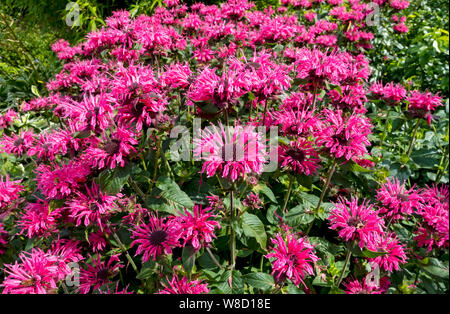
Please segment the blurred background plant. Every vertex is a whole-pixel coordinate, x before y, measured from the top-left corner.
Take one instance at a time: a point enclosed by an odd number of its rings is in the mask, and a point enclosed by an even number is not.
[[[447,1],[439,0],[410,1],[410,5],[404,12],[409,32],[400,34],[392,28],[391,14],[380,16],[380,25],[374,26],[375,39],[373,43],[376,48],[367,52],[373,68],[371,81],[395,82],[403,84],[407,89],[427,90],[433,93],[438,93],[444,100],[445,106],[436,111],[433,117],[434,122],[429,126],[424,120],[419,126],[411,155],[408,156],[409,137],[404,135],[413,133],[415,122],[404,115],[406,108],[389,108],[388,119],[379,116],[376,110],[372,113],[371,117],[375,127],[375,133],[384,135],[382,140],[372,150],[373,155],[383,156],[380,160],[389,174],[411,181],[423,183],[427,182],[448,183],[449,125],[449,68],[448,64],[449,52],[449,7]],[[398,148],[399,142],[406,149],[399,153]]]

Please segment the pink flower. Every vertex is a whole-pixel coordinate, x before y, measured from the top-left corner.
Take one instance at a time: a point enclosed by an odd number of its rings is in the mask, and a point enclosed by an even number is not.
[[[4,228],[4,227],[3,223],[0,223],[0,255],[4,254],[9,243],[9,234]]]
[[[308,275],[314,275],[314,270],[312,264],[320,259],[315,255],[313,246],[308,242],[306,238],[297,238],[297,235],[292,234],[287,230],[286,241],[280,233],[277,234],[275,238],[270,240],[274,246],[271,252],[264,257],[269,258],[274,258],[272,265],[273,269],[272,273],[277,283],[281,284],[287,279],[291,280],[298,288],[301,282],[306,288],[306,286],[303,280]]]
[[[214,233],[215,228],[220,229],[220,225],[217,221],[211,220],[216,216],[206,211],[199,205],[195,205],[192,213],[187,210],[186,209],[184,214],[176,218],[177,226],[179,230],[181,239],[184,240],[183,247],[187,244],[191,245],[195,250],[199,250],[203,247],[207,247],[212,241],[212,239],[216,237]]]
[[[0,212],[7,209],[12,203],[20,197],[20,193],[25,190],[23,186],[19,184],[21,180],[15,181],[10,181],[9,176],[4,177],[0,175]]]
[[[414,90],[415,91],[411,91],[410,96],[405,99],[409,102],[408,110],[415,110],[434,111],[437,107],[442,106],[442,98],[429,92],[422,93],[418,91]]]
[[[384,235],[382,234],[377,234],[369,244],[368,242],[368,249],[380,253],[384,253],[384,254],[375,258],[369,258],[369,261],[374,263],[379,266],[383,270],[391,272],[394,270],[399,270],[399,264],[406,264],[407,258],[405,252],[405,246],[401,244],[394,233]]]
[[[381,203],[382,207],[380,207],[380,213],[385,214],[388,218],[392,217],[394,221],[403,217],[403,215],[410,215],[421,206],[422,199],[418,193],[414,188],[408,189],[405,186],[405,182],[401,183],[397,178],[391,179],[388,178],[386,183],[385,183],[378,189],[376,198]]]
[[[20,263],[8,264],[5,265],[5,279],[0,286],[4,288],[2,294],[52,294],[57,292],[57,283],[67,275],[66,269],[61,269],[58,264],[59,260],[58,257],[44,252],[40,249],[32,249],[32,252],[23,252],[19,254]]]
[[[20,156],[32,146],[34,141],[33,133],[29,131],[20,131],[19,136],[12,134],[12,136],[3,135],[0,139],[0,151],[9,154],[13,154],[17,156]]]
[[[429,252],[434,248],[449,248],[449,198],[448,185],[439,187],[437,186],[428,187],[421,192],[421,196],[424,201],[423,205],[417,210],[417,214],[422,217],[423,221],[419,226],[418,230],[415,233],[415,239],[419,247],[426,246]]]
[[[344,285],[346,289],[346,294],[381,294],[381,292],[376,287],[368,285],[364,279],[361,284],[358,280],[351,280],[344,284]]]
[[[354,157],[361,157],[367,153],[366,146],[370,145],[368,138],[372,126],[369,119],[359,115],[352,114],[346,118],[341,110],[333,111],[324,108],[324,114],[326,119],[324,127],[316,133],[318,134],[317,145],[323,145],[328,149],[330,154],[336,158],[340,158],[343,157],[348,160]]]
[[[75,197],[68,203],[67,207],[70,212],[70,217],[76,219],[76,225],[78,226],[83,224],[87,227],[91,224],[96,224],[102,228],[103,228],[102,219],[106,217],[119,208],[115,202],[121,195],[119,194],[114,196],[103,193],[98,185],[93,182],[90,188],[85,184],[85,191],[81,191],[77,192]]]
[[[134,239],[131,246],[138,245],[136,255],[143,253],[143,262],[148,261],[151,256],[154,261],[159,255],[171,254],[173,248],[179,246],[179,232],[177,224],[175,223],[173,219],[159,218],[152,213],[149,216],[149,223],[136,226],[131,237]]]
[[[37,186],[47,198],[61,199],[77,191],[77,190],[87,179],[90,172],[90,167],[84,163],[71,161],[67,164],[58,165],[54,164],[50,166],[41,163],[36,169],[37,177],[36,175]]]
[[[44,237],[48,236],[52,233],[58,232],[58,226],[57,228],[58,221],[62,213],[62,209],[58,208],[54,209],[50,209],[48,201],[39,199],[34,203],[28,203],[24,209],[24,211],[17,223],[18,226],[21,230],[19,234],[23,234],[25,232],[29,238],[36,237]]]
[[[87,269],[82,268],[80,271],[80,284],[79,288],[80,293],[85,294],[89,293],[91,289],[94,291],[99,288],[106,284],[110,283],[112,278],[115,277],[123,266],[119,259],[118,255],[112,255],[107,261],[101,261],[101,255],[97,254],[96,260],[92,256],[91,259],[93,265],[87,264]]]
[[[374,205],[370,204],[364,200],[359,206],[357,197],[355,197],[350,200],[345,200],[339,196],[338,203],[334,203],[334,206],[328,219],[330,222],[330,229],[338,231],[339,236],[346,241],[357,241],[361,249],[372,242],[377,234],[383,234],[384,222],[373,209]]]
[[[157,292],[160,294],[199,294],[208,293],[209,291],[207,283],[202,283],[202,280],[190,280],[186,277],[182,277],[181,280],[175,272],[171,280],[167,279],[168,282],[167,285],[163,282],[161,284],[165,287]]]
[[[320,160],[317,153],[309,141],[302,138],[300,138],[296,141],[292,141],[287,145],[279,145],[279,161],[282,167],[299,174],[312,175],[315,173],[319,165]]]
[[[3,114],[4,115],[0,114],[0,130],[1,130],[8,127],[13,124],[14,120],[19,117],[18,116],[17,114],[14,110],[10,109]]]
[[[408,26],[403,23],[399,23],[395,25],[394,24],[393,28],[396,32],[401,33],[407,33],[409,30]]]
[[[92,146],[87,149],[82,159],[89,161],[94,166],[96,166],[101,169],[107,167],[112,169],[119,165],[124,168],[125,164],[125,158],[133,152],[137,151],[132,145],[138,144],[138,141],[134,138],[135,134],[125,129],[119,128],[112,133],[110,139],[104,139],[94,147]]]
[[[252,192],[250,192],[247,196],[242,202],[243,205],[250,208],[254,210],[262,208],[263,204],[262,200],[260,199],[258,195]]]
[[[390,0],[389,3],[389,5],[393,8],[398,9],[396,10],[401,10],[405,9],[409,6],[410,2],[406,0]]]
[[[253,172],[261,174],[266,154],[266,147],[260,134],[254,131],[254,127],[250,125],[241,126],[237,121],[234,126],[225,128],[219,121],[219,127],[212,126],[203,131],[201,137],[194,139],[195,146],[194,150],[195,156],[201,158],[206,161],[203,163],[202,172],[206,172],[208,177],[212,177],[217,173],[223,177],[229,179],[233,182],[242,177]]]

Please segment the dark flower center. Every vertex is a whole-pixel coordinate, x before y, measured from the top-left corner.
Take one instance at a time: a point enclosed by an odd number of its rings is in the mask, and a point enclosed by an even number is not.
[[[409,196],[404,194],[398,194],[397,196],[398,200],[402,201],[400,202],[405,202],[409,200]]]
[[[340,144],[338,145],[345,146],[349,145],[351,141],[346,139],[345,133],[343,132],[341,132],[341,133],[333,135],[332,138]]]
[[[97,275],[97,279],[99,279],[105,281],[108,279],[111,274],[110,273],[109,269],[103,268],[98,271],[96,275]]]
[[[20,138],[16,139],[14,142],[14,146],[17,147],[24,144],[24,139]]]
[[[163,242],[167,239],[168,235],[168,234],[166,231],[162,230],[159,230],[152,232],[149,238],[150,244],[153,246],[161,246]]]
[[[242,159],[242,151],[237,149],[237,144],[233,143],[228,143],[223,146],[222,147],[221,152],[221,156],[223,161],[237,161]]]
[[[145,106],[145,104],[143,102],[139,101],[135,101],[135,102],[132,106],[131,111],[134,116],[139,117],[142,113]]]
[[[362,229],[365,225],[361,220],[360,218],[356,217],[351,217],[348,221],[348,225],[356,228],[357,229]]]
[[[288,148],[285,152],[285,154],[292,158],[292,159],[301,163],[305,161],[305,154],[301,149],[295,148]]]
[[[108,155],[114,155],[118,153],[119,153],[121,141],[117,139],[113,139],[104,144],[103,149]]]

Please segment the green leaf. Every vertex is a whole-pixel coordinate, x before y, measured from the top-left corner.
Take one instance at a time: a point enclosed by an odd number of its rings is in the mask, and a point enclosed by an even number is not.
[[[275,196],[273,192],[266,184],[262,183],[261,183],[254,187],[254,190],[257,192],[261,191],[263,194],[269,198],[269,200],[275,203],[278,203]]]
[[[304,205],[299,205],[289,210],[285,217],[286,222],[289,224],[294,226],[308,224],[314,219],[314,215],[305,212],[305,208]]]
[[[442,262],[435,258],[430,257],[426,266],[422,266],[423,270],[430,274],[430,275],[444,279],[449,280],[449,270],[448,266],[446,267]]]
[[[192,246],[188,245],[184,247],[182,251],[182,258],[183,266],[185,270],[188,274],[191,274],[195,263],[196,251]]]
[[[204,269],[214,269],[218,268],[218,267],[213,260],[209,254],[205,251],[197,260],[199,265]],[[213,254],[217,261],[220,261],[219,255]]]
[[[140,280],[144,280],[150,278],[154,273],[155,262],[154,262],[150,260],[142,265],[142,268],[138,275],[135,277]]]
[[[261,247],[261,248],[265,249],[266,248],[267,236],[264,226],[264,225],[261,221],[256,215],[250,214],[246,211],[242,216],[242,227],[245,235],[249,237],[254,237]]]
[[[131,173],[132,169],[132,165],[128,165],[123,168],[117,168],[113,171],[111,170],[107,170],[100,173],[97,179],[97,183],[99,184],[102,191],[110,195],[114,195],[120,192],[123,187],[127,181]]]
[[[378,252],[370,250],[366,248],[362,251],[362,255],[368,258],[374,258],[388,254],[385,252]]]
[[[273,277],[270,274],[258,272],[256,273],[251,273],[244,276],[244,279],[247,284],[257,289],[259,289],[265,291],[272,289],[275,286]]]
[[[165,176],[161,176],[156,183],[156,187],[161,190],[161,196],[166,199],[172,201],[189,209],[193,209],[194,205],[193,201],[189,197],[185,192],[181,190],[177,183],[173,181],[169,178]]]
[[[34,85],[32,85],[31,88],[32,93],[38,97],[40,97],[39,91],[38,90],[36,86]]]

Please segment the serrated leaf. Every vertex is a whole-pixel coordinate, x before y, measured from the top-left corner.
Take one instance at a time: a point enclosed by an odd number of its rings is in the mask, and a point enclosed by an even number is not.
[[[374,258],[388,254],[385,252],[378,252],[370,250],[366,248],[362,251],[362,255],[368,258]]]
[[[256,191],[259,192],[259,191],[269,198],[269,200],[275,203],[278,203],[275,196],[273,192],[266,184],[262,183],[261,183],[254,187],[255,192]]]
[[[255,273],[251,273],[244,276],[244,279],[247,284],[257,289],[259,289],[265,291],[272,289],[275,286],[273,276],[270,275],[270,274],[259,272]]]
[[[242,226],[245,235],[249,237],[254,237],[261,247],[261,248],[266,249],[267,236],[264,225],[259,218],[255,215],[246,212],[241,216]]]
[[[189,197],[185,192],[181,190],[177,183],[173,181],[169,178],[165,176],[161,176],[156,183],[157,188],[161,190],[161,196],[166,199],[172,201],[189,209],[193,209],[194,205],[193,201]]]
[[[196,252],[197,252],[192,246],[188,245],[187,245],[183,248],[182,253],[182,257],[183,267],[188,274],[191,274],[195,263]]]

